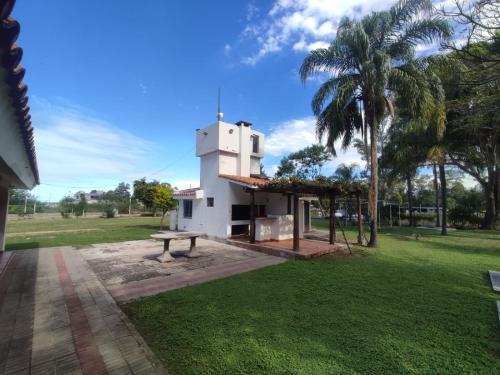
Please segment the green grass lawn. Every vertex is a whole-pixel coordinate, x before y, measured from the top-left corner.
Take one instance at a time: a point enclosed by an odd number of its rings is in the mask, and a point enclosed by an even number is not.
[[[59,219],[26,219],[9,221],[7,228],[7,240],[6,249],[10,250],[69,245],[80,246],[98,243],[115,242],[150,238],[148,236],[158,230],[160,218],[156,217],[122,217],[113,219],[97,218]]]
[[[381,231],[380,249],[366,250],[354,257],[343,256],[327,257],[310,261],[294,261],[228,278],[154,296],[123,306],[155,352],[173,374],[450,374],[500,374],[500,329],[495,304],[500,295],[492,293],[487,273],[490,269],[500,270],[500,232],[453,231],[446,238],[431,230],[420,230],[421,240],[414,239],[415,230],[395,228]],[[355,239],[355,231],[348,231],[349,238]]]

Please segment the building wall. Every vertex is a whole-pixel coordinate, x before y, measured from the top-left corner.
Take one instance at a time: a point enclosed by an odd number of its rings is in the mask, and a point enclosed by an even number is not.
[[[179,230],[195,231],[202,232],[211,237],[226,238],[231,229],[228,225],[228,201],[226,198],[228,194],[228,188],[229,182],[221,178],[217,178],[203,188],[203,198],[199,199],[192,199],[193,205],[192,218],[184,218],[183,204],[183,200],[191,198],[185,197],[179,200],[179,211],[178,226]],[[214,207],[208,207],[207,199],[211,197],[214,198]]]
[[[14,110],[11,105],[11,99],[9,95],[10,88],[4,81],[4,70],[0,68],[0,177],[4,185],[11,186],[17,188],[25,188],[32,189],[36,184],[35,177],[31,168],[26,150],[16,116]]]

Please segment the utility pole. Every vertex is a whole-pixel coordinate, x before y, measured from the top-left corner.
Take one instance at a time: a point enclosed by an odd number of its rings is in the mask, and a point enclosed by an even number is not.
[[[24,214],[28,213],[27,212],[27,199],[28,199],[27,195],[25,195],[24,210]]]
[[[131,214],[131,195],[129,195],[129,206],[128,213],[130,217]]]
[[[33,214],[36,214],[36,199],[35,199],[33,207]]]

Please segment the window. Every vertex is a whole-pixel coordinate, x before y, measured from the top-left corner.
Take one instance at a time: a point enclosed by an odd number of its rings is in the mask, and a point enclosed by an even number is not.
[[[186,218],[192,218],[192,213],[193,201],[191,200],[183,200],[183,217]]]
[[[207,197],[207,207],[214,207],[214,198],[212,197]]]
[[[232,215],[231,220],[235,221],[246,220],[250,220],[250,205],[232,205]],[[266,217],[266,206],[264,205],[255,205],[254,207],[254,211],[255,217]]]
[[[255,135],[252,135],[252,152],[254,153],[258,153],[259,151],[259,136]]]

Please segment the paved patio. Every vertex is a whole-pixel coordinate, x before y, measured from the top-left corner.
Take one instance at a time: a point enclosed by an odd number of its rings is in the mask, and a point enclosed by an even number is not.
[[[197,258],[188,258],[182,255],[189,246],[189,240],[171,241],[170,250],[176,260],[169,263],[160,263],[156,259],[162,252],[162,242],[151,240],[131,241],[119,243],[103,244],[98,244],[79,250],[115,300],[122,302],[179,288],[209,281],[284,262],[284,259],[209,240],[198,238],[197,243],[197,250],[201,256]]]
[[[155,259],[162,251],[162,243],[151,240],[95,245],[79,250],[72,247],[63,247],[16,251],[0,253],[0,374],[81,374],[88,375],[111,374],[161,374],[166,372],[157,361],[144,341],[117,305],[112,295],[120,302],[194,284],[200,283],[283,262],[284,259],[270,256],[211,241],[200,239],[199,245],[200,258],[187,258],[178,254],[175,263],[160,263]],[[176,241],[171,248],[175,251],[187,248],[185,241]]]
[[[79,252],[70,247],[61,247],[36,250],[8,252],[0,255],[0,374],[160,374],[165,372],[156,362],[148,347],[93,273]]]

